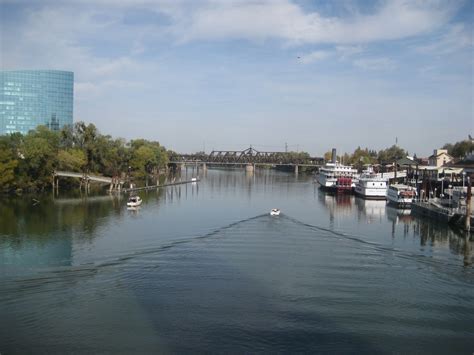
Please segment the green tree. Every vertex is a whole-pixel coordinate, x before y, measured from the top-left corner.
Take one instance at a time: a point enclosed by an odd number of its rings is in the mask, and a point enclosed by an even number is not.
[[[449,143],[444,145],[443,148],[448,150],[448,154],[456,158],[463,158],[469,153],[473,151],[474,151],[474,142],[471,140],[462,140],[464,141],[459,141],[454,144],[449,144]]]
[[[358,147],[351,156],[349,160],[350,163],[356,166],[360,169],[365,165],[369,164],[373,164],[376,163],[376,159],[374,157],[370,152],[368,148],[363,149],[359,147]]]
[[[15,152],[11,148],[8,141],[8,137],[0,137],[0,189],[5,190],[11,188],[15,181],[15,168],[18,166],[18,162],[15,156]]]
[[[378,162],[381,163],[392,163],[402,158],[407,156],[407,152],[401,148],[396,145],[391,146],[391,147],[384,150],[379,151],[378,156]]]
[[[49,185],[51,181],[51,175],[54,170],[81,171],[92,172],[108,176],[118,176],[128,171],[131,166],[137,178],[145,178],[150,174],[156,174],[160,168],[167,166],[169,159],[169,152],[159,142],[142,139],[133,140],[129,144],[123,139],[114,139],[108,135],[102,135],[93,124],[87,124],[78,121],[73,127],[65,127],[59,132],[50,130],[46,127],[40,126],[25,135],[18,133],[6,136],[0,137],[0,189],[10,189],[14,187],[29,188],[42,188]]]
[[[157,158],[155,152],[151,147],[146,145],[142,145],[132,153],[132,157],[130,161],[130,164],[135,173],[136,177],[144,177],[151,172],[152,168],[157,165]]]
[[[67,150],[60,150],[57,156],[58,164],[57,168],[61,170],[81,172],[86,164],[86,157],[83,151],[78,149],[69,149]]]

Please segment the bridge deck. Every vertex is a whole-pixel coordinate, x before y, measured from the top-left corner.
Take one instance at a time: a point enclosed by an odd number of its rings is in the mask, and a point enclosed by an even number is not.
[[[254,163],[248,162],[227,162],[205,161],[201,161],[195,160],[197,161],[191,160],[193,161],[171,161],[170,164],[195,164],[218,165],[245,165],[268,166],[288,166],[313,167],[317,167],[322,166],[321,164],[293,163],[272,163],[258,162]]]

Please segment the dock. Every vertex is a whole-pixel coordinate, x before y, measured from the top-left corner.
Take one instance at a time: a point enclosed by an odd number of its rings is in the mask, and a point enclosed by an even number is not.
[[[418,201],[413,203],[411,209],[414,214],[431,218],[443,223],[456,224],[460,224],[464,222],[466,217],[465,209],[459,208],[455,208],[445,207],[433,201]],[[470,218],[471,220],[471,225],[474,221],[474,218],[471,214]]]
[[[200,179],[198,178],[192,178],[194,179],[184,181],[172,182],[159,185],[153,185],[141,187],[131,188],[123,188],[122,191],[125,192],[132,192],[148,190],[161,188],[171,186],[181,185],[191,183],[196,183],[200,181]]]

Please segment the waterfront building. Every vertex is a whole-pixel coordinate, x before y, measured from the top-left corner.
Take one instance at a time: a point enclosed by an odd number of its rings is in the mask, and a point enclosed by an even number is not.
[[[434,154],[429,157],[429,165],[431,166],[440,167],[448,163],[453,160],[453,156],[452,158],[448,153],[447,149],[434,149]]]
[[[67,125],[73,125],[73,92],[74,76],[73,72],[54,70],[13,70],[11,71],[0,71],[0,135],[18,132],[25,134],[40,125],[45,125],[54,130],[58,130]]]

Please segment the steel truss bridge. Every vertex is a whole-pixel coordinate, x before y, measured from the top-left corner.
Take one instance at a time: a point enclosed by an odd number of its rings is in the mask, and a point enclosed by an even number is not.
[[[309,158],[298,155],[298,153],[278,152],[261,152],[251,147],[241,151],[213,151],[209,154],[202,153],[190,154],[185,154],[177,156],[170,162],[174,164],[187,163],[198,163],[222,165],[246,165],[250,164],[255,165],[266,165],[307,166],[319,167],[324,164],[324,158],[318,157],[311,157]]]

